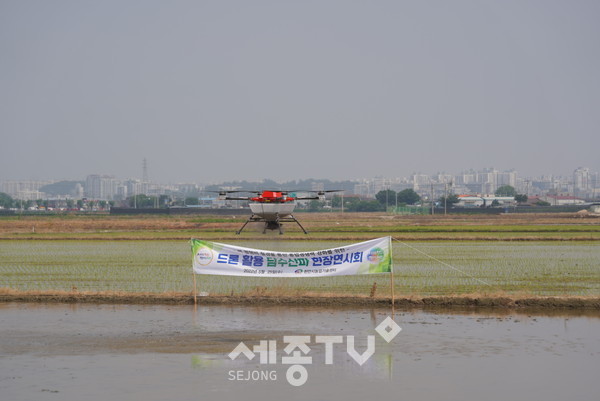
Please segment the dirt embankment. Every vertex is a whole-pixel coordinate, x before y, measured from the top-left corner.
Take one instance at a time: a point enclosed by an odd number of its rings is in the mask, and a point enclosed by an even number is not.
[[[399,297],[394,298],[394,306],[401,308],[474,308],[519,309],[527,308],[545,310],[557,310],[564,309],[597,311],[600,315],[600,297],[520,297],[485,295],[455,295],[457,296]],[[100,292],[93,293],[50,291],[27,291],[5,290],[0,292],[0,302],[76,303],[119,304],[194,304],[194,296],[188,293],[151,294],[147,293],[122,293]],[[348,296],[331,294],[323,295],[313,295],[289,296],[249,295],[220,296],[198,296],[195,301],[200,305],[241,305],[264,306],[275,305],[341,307],[390,307],[393,300],[389,297],[374,297]]]
[[[174,231],[198,229],[201,225],[188,219],[182,218],[157,217],[141,218],[127,218],[107,216],[69,216],[65,217],[57,216],[26,216],[16,219],[8,219],[0,220],[0,233],[78,233],[106,231],[111,232],[134,231]]]
[[[374,235],[391,235],[401,240],[521,240],[525,241],[540,240],[567,240],[600,241],[600,219],[569,213],[539,214],[465,215],[447,215],[405,216],[380,213],[297,213],[298,217],[307,230],[313,235],[303,235],[299,228],[292,224],[285,226],[286,235],[281,239],[316,240],[363,240]],[[48,239],[71,240],[137,240],[150,239],[181,240],[200,235],[213,240],[266,239],[274,240],[275,236],[264,236],[262,223],[251,223],[241,237],[235,234],[245,220],[245,216],[168,216],[56,215],[37,215],[33,216],[15,216],[0,218],[0,240],[37,240]]]
[[[242,216],[154,216],[129,217],[105,215],[97,215],[81,216],[77,215],[47,216],[27,216],[0,219],[0,233],[75,233],[107,231],[111,232],[162,231],[210,230],[219,229],[228,230],[238,227],[246,218]],[[338,225],[350,226],[359,231],[363,228],[373,227],[418,226],[429,226],[452,225],[469,227],[475,225],[563,225],[567,224],[600,225],[600,219],[583,218],[575,213],[483,215],[437,215],[415,216],[388,215],[380,213],[298,213],[299,218],[315,229],[324,228],[331,229]]]

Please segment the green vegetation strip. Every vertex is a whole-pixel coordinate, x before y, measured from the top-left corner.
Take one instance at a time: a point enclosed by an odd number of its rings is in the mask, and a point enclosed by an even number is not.
[[[529,242],[431,241],[426,242],[412,241],[409,247],[394,241],[395,293],[399,296],[439,296],[469,294],[515,294],[537,296],[600,296],[600,249],[595,242],[533,241]],[[191,257],[187,240],[91,241],[64,241],[60,240],[32,241],[7,240],[0,243],[0,287],[24,291],[104,291],[154,294],[192,292]],[[339,294],[368,296],[375,287],[376,296],[390,296],[389,275],[361,275],[336,277],[283,279],[216,276],[197,276],[198,291],[216,295],[278,295]],[[227,241],[244,246],[281,251],[304,251],[336,247],[349,243],[341,240],[300,241],[281,239],[276,241],[248,240]]]
[[[405,226],[380,226],[360,227],[360,231],[377,232],[377,231],[407,233],[420,233],[424,232],[429,233],[464,232],[489,233],[503,232],[524,233],[533,233],[552,232],[556,233],[575,232],[591,232],[600,233],[600,225],[551,225],[546,224],[542,225],[439,225]],[[337,226],[328,228],[319,228],[319,231],[330,232],[356,232],[358,228],[350,226]]]

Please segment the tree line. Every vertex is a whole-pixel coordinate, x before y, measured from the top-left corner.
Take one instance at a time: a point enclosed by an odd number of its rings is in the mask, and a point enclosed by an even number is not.
[[[334,195],[329,206],[333,209],[342,209],[342,200],[344,211],[353,212],[368,212],[385,211],[389,207],[401,207],[421,204],[422,198],[412,189],[407,189],[397,192],[389,188],[378,192],[373,200],[367,200],[354,196],[346,196]],[[166,195],[152,196],[139,194],[128,198],[123,202],[130,207],[144,208],[193,205],[198,204],[198,197],[189,197],[177,201]],[[0,192],[0,207],[6,209],[14,208],[21,209],[28,209],[32,207],[43,207],[47,209],[53,201],[43,200],[22,200],[14,199],[6,193]],[[111,201],[79,200],[65,199],[64,203],[68,209],[76,207],[80,209],[87,208],[91,209],[96,207],[104,209],[108,206],[114,206],[115,202]],[[506,184],[496,189],[495,196],[513,197],[520,204],[526,203],[528,199],[527,194],[518,194],[514,187]],[[444,204],[448,207],[451,207],[460,201],[459,197],[455,194],[449,194],[438,199],[439,204]],[[314,200],[307,204],[305,210],[314,212],[326,210],[326,202]],[[538,201],[537,206],[548,206],[548,202]],[[498,206],[497,202],[490,206]]]

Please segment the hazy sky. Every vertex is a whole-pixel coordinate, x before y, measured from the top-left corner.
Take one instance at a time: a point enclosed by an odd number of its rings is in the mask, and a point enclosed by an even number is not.
[[[579,165],[600,171],[600,1],[526,1],[446,1],[262,1],[0,0],[0,179],[81,179],[90,173],[113,174],[120,178],[142,177],[142,159],[147,158],[150,179],[162,182],[319,178],[340,179],[405,176],[414,173],[457,172],[470,168],[517,169],[522,175],[569,174]]]

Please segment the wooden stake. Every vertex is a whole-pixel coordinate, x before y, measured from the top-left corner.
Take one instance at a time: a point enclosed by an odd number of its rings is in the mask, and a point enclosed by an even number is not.
[[[392,237],[389,237],[389,242],[390,262],[391,266],[390,267],[390,283],[391,287],[392,307],[392,320],[394,316],[395,297],[394,294],[394,274],[393,269],[394,271],[392,252],[393,248],[392,243]]]
[[[193,283],[194,289],[193,293],[194,297],[194,305],[197,305],[197,290],[196,279],[196,275],[194,271],[192,269],[193,279]]]
[[[373,298],[374,298],[376,293],[377,287],[377,282],[374,282],[370,293],[370,297]]]

